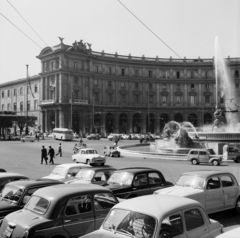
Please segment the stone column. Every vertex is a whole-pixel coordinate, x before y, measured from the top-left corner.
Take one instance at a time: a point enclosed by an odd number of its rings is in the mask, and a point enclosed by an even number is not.
[[[115,114],[114,112],[115,121],[114,119],[114,124],[115,132],[118,133],[119,133],[119,114],[117,111]]]
[[[48,112],[46,109],[45,114],[45,119],[44,117],[45,123],[45,127],[44,131],[47,132],[48,132]]]
[[[59,111],[59,127],[61,128],[65,128],[64,121],[64,113],[63,109]]]
[[[132,129],[133,125],[132,124],[132,113],[128,113],[128,133],[130,133],[131,134],[133,130]]]
[[[59,126],[58,114],[58,110],[55,110],[55,128],[58,128]]]
[[[58,102],[59,102],[59,74],[56,74],[55,77],[56,84],[55,91],[55,101]]]
[[[63,75],[61,74],[59,74],[59,87],[58,91],[59,89],[58,95],[59,99],[59,103],[63,102],[62,101],[62,96],[63,98],[62,91],[62,85]]]
[[[42,114],[41,123],[41,131],[44,132],[45,130],[45,112],[46,111],[42,110]]]
[[[158,111],[155,115],[155,131],[156,133],[160,133],[160,114]]]
[[[82,129],[81,127],[83,135],[87,134],[86,133],[85,128],[85,122],[86,118],[85,111],[83,111],[82,114]]]
[[[146,124],[147,120],[146,116],[147,118],[147,114],[145,113],[143,113],[141,119],[141,133],[146,133],[147,131],[147,125]]]
[[[46,96],[45,95],[46,91],[45,90],[45,77],[42,77],[41,80],[41,84],[40,82],[41,88],[41,96],[40,101],[44,101]]]
[[[106,129],[105,124],[105,115],[103,112],[101,115],[102,128],[102,132],[105,136]]]
[[[47,80],[46,78],[47,81],[46,83],[46,87],[47,99],[51,98],[49,96],[49,90],[50,92],[49,87],[50,83],[49,82],[49,77],[47,77]]]

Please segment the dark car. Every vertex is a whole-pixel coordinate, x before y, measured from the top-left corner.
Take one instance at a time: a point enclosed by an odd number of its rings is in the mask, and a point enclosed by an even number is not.
[[[115,196],[120,198],[125,199],[141,196],[149,194],[153,194],[156,190],[172,186],[174,185],[170,182],[166,181],[162,173],[156,169],[148,168],[136,167],[134,168],[128,168],[120,169],[114,172],[111,176],[107,182],[105,186],[111,190],[115,195]]]
[[[2,189],[7,183],[19,180],[28,180],[29,178],[21,174],[15,173],[3,172],[5,173],[0,173],[0,192]]]
[[[0,219],[2,219],[7,215],[12,212],[15,211],[22,209],[29,199],[34,192],[39,189],[48,186],[60,184],[64,184],[62,182],[51,180],[53,181],[44,181],[38,180],[40,181],[32,180],[26,180],[24,181],[17,181],[9,183],[2,189],[0,197]]]
[[[95,184],[102,185],[106,184],[107,181],[113,172],[116,171],[116,168],[110,167],[90,167],[88,168],[84,168],[79,171],[73,180],[67,181],[66,183],[80,184],[83,183],[90,183]]]
[[[98,134],[91,134],[86,137],[88,140],[99,140],[100,139],[100,135]]]
[[[60,185],[47,187],[37,190],[31,197],[22,210],[14,212],[6,216],[3,220],[0,229],[0,237],[23,238],[41,238],[45,237],[58,238],[63,238],[78,237],[91,232],[100,228],[102,223],[109,211],[118,201],[112,192],[106,188],[98,185],[88,184],[64,184]]]

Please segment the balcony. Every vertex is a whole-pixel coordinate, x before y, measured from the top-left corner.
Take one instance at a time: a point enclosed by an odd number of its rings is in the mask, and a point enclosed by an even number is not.
[[[84,105],[88,104],[88,100],[77,99],[73,99],[73,104],[74,103],[75,104],[86,104]],[[69,103],[71,103],[72,101],[71,99],[69,99]]]
[[[43,105],[48,104],[52,104],[56,103],[56,99],[46,99],[44,100],[39,104]]]

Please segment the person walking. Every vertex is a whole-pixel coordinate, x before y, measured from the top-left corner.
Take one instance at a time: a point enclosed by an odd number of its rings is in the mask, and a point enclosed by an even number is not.
[[[59,143],[58,152],[56,155],[56,157],[59,153],[61,158],[62,156],[62,152],[61,143]]]
[[[46,164],[48,164],[47,161],[47,149],[43,146],[42,145],[41,154],[41,164],[43,164],[43,158],[45,160]]]
[[[54,150],[50,145],[49,148],[48,154],[50,157],[49,165],[50,164],[52,163],[53,165],[54,163],[53,159],[55,154]]]

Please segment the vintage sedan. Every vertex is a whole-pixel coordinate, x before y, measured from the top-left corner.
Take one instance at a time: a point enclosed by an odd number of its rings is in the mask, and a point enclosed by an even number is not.
[[[174,185],[170,182],[166,181],[162,173],[156,169],[139,167],[132,168],[127,168],[121,169],[114,171],[110,178],[104,186],[112,190],[115,195],[120,198],[125,199],[146,195],[154,193],[156,190],[168,187]]]
[[[17,181],[8,183],[2,190],[0,196],[0,219],[2,219],[7,215],[12,212],[22,209],[23,207],[27,202],[32,194],[37,190],[44,187],[55,185],[62,184],[62,182],[51,180],[53,181],[29,180],[20,180],[22,181]]]
[[[78,163],[85,163],[89,165],[97,164],[98,165],[104,166],[106,162],[106,160],[105,156],[103,156],[99,155],[97,151],[95,149],[91,148],[81,148],[76,154],[72,155],[72,158],[73,162]]]
[[[169,188],[162,189],[155,192],[157,194],[161,194],[172,195],[191,198],[200,202],[209,214],[221,211],[235,208],[238,213],[240,212],[240,187],[237,180],[233,174],[229,172],[219,171],[212,171],[195,171],[183,173],[173,187]]]
[[[18,173],[14,173],[4,172],[5,173],[0,173],[0,192],[4,186],[8,183],[13,181],[22,180],[28,180],[29,178],[24,175]]]
[[[104,149],[103,154],[110,157],[120,157],[120,153],[115,146],[105,146]]]
[[[113,238],[130,238],[171,238],[175,237],[182,238],[212,238],[222,233],[223,227],[219,222],[209,219],[204,209],[200,203],[191,199],[181,198],[174,196],[165,196],[150,195],[142,197],[135,198],[122,202],[114,206],[103,223],[100,229],[81,237],[84,238]]]
[[[83,168],[87,167],[91,167],[90,165],[86,165],[82,164],[80,165],[73,163],[67,163],[69,164],[65,164],[57,165],[49,175],[41,178],[44,179],[50,180],[48,179],[57,180],[63,182],[65,182],[73,179],[79,171]]]
[[[34,142],[35,141],[35,137],[33,136],[28,135],[21,138],[22,143],[23,142],[28,142],[26,141],[30,142]]]
[[[13,238],[62,238],[78,237],[93,231],[99,228],[111,208],[119,202],[112,193],[112,192],[102,186],[90,184],[61,184],[63,185],[51,186],[37,190],[31,197],[30,199],[23,209],[12,213],[6,216],[3,220],[0,229],[0,238],[6,238],[10,237]]]
[[[84,168],[80,170],[73,180],[68,181],[65,183],[74,183],[72,184],[81,183],[91,183],[95,184],[102,185],[106,184],[107,181],[113,172],[116,171],[116,168],[110,167],[93,167],[89,168]]]
[[[91,134],[86,137],[88,140],[100,140],[100,135],[98,134]]]

